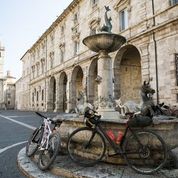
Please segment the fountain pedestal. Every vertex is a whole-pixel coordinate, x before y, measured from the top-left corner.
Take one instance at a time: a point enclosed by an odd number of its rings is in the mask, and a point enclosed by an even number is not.
[[[109,55],[110,52],[113,52],[119,49],[126,41],[126,39],[122,36],[116,34],[104,32],[105,33],[102,32],[97,34],[86,37],[83,41],[84,44],[90,49],[95,52],[99,53],[98,62],[98,73],[96,81],[97,81],[98,85],[98,98],[99,102],[98,113],[102,115],[104,120],[111,120],[120,118],[120,113],[115,111],[115,110],[113,106],[113,83],[112,64],[112,60],[110,56]]]
[[[105,120],[110,119],[114,119],[119,118],[120,114],[119,112],[116,112],[113,106],[113,80],[112,75],[113,77],[112,70],[112,60],[111,58],[106,51],[101,51],[99,52],[98,63],[98,77],[100,77],[101,82],[98,82],[98,101],[99,99],[98,113],[102,115]]]

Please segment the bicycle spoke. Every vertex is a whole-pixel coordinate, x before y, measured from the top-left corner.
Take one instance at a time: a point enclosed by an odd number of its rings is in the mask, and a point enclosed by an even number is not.
[[[165,163],[167,158],[166,147],[162,139],[158,135],[153,132],[149,131],[141,131],[136,133],[137,138],[137,140],[138,138],[140,143],[138,143],[133,135],[130,136],[127,140],[124,146],[125,152],[125,156],[130,167],[137,171],[138,172],[145,174],[149,174],[154,172],[160,169]]]
[[[67,147],[68,149],[69,155],[73,161],[74,161],[79,164],[83,165],[88,166],[92,165],[102,159],[103,156],[105,151],[105,143],[102,136],[97,132],[94,132],[94,130],[87,128],[83,128],[81,129],[77,129],[79,130],[73,132],[70,137],[68,141]]]
[[[60,145],[60,138],[59,134],[55,133],[56,134],[52,134],[50,137],[48,145],[48,149],[46,149],[42,151],[41,152],[39,156],[38,165],[41,170],[45,170],[48,169],[55,159],[58,153]]]
[[[29,157],[34,155],[38,148],[38,140],[40,139],[41,135],[41,130],[36,129],[33,133],[31,137],[29,139],[26,146],[26,155]]]

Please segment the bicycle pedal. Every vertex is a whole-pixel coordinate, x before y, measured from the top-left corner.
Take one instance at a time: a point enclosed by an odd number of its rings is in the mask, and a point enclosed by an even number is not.
[[[42,151],[46,149],[45,148],[42,147],[38,150]]]

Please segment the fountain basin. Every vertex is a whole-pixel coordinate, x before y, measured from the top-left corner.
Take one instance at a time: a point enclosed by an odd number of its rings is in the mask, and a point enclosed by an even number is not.
[[[125,37],[122,36],[117,34],[109,33],[97,33],[99,34],[92,35],[87,37],[83,39],[83,44],[85,45],[91,50],[95,52],[99,52],[102,51],[109,52],[107,53],[113,52],[119,49],[126,41]]]

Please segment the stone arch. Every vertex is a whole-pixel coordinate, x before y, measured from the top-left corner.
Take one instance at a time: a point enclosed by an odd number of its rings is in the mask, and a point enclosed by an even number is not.
[[[96,59],[93,59],[89,67],[88,83],[88,102],[92,104],[95,104],[93,103],[97,100],[98,94],[98,86],[96,81],[94,80],[97,78],[98,68],[97,70],[98,62],[98,58],[94,58]]]
[[[76,103],[79,98],[80,98],[80,94],[86,92],[84,91],[83,82],[83,71],[82,69],[79,65],[75,67],[72,72],[71,86],[70,99],[72,105],[70,106],[74,109],[76,107]]]
[[[48,100],[48,111],[54,111],[55,107],[56,97],[56,80],[54,76],[50,78],[49,86],[49,90],[48,97],[49,95]]]
[[[67,108],[67,91],[66,93],[67,82],[68,78],[67,80],[67,76],[65,72],[63,72],[60,74],[59,81],[59,92],[58,90],[59,94],[59,111],[65,112]]]
[[[132,100],[138,103],[140,100],[140,95],[139,93],[142,79],[141,76],[141,58],[139,50],[134,46],[132,45],[126,45],[119,50],[114,61],[114,95],[116,99],[122,98],[120,99],[122,100],[120,101],[125,102],[129,100]]]

